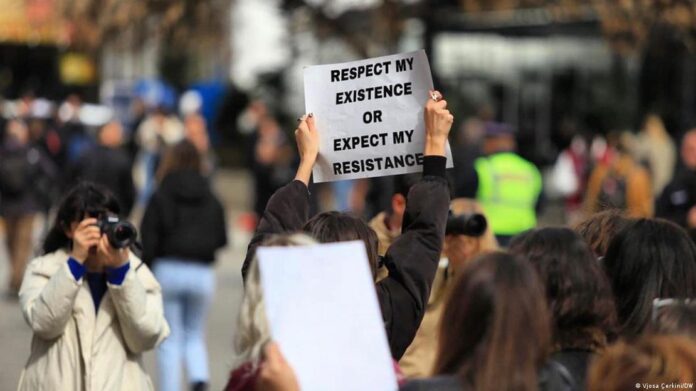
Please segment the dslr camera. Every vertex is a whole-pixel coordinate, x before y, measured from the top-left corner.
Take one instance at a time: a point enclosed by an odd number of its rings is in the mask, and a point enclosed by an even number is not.
[[[137,230],[129,221],[121,221],[118,216],[116,216],[105,211],[88,211],[87,216],[97,219],[97,225],[100,229],[101,233],[106,235],[111,246],[117,249],[121,249],[129,247],[134,244],[137,238]]]
[[[446,235],[463,235],[475,237],[479,237],[483,235],[487,228],[487,221],[484,215],[478,213],[462,214],[456,215],[450,210],[446,226]]]

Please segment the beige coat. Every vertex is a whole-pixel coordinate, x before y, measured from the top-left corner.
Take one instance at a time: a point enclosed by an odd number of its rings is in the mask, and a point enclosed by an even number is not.
[[[407,349],[402,357],[399,361],[399,365],[405,377],[410,379],[415,378],[424,378],[433,376],[433,371],[437,354],[439,336],[440,332],[440,321],[444,309],[447,296],[452,285],[453,276],[448,276],[446,262],[441,261],[435,276],[432,287],[427,308],[419,328],[411,344]]]
[[[163,306],[160,286],[146,265],[131,253],[131,266],[121,286],[109,285],[96,314],[90,290],[84,278],[76,282],[67,265],[68,254],[61,250],[35,259],[28,265],[20,292],[20,304],[25,318],[33,331],[33,336],[30,356],[20,377],[18,390],[45,391],[57,390],[74,391],[126,391],[153,390],[153,385],[142,364],[141,353],[152,349],[169,335],[169,328],[163,313]]]

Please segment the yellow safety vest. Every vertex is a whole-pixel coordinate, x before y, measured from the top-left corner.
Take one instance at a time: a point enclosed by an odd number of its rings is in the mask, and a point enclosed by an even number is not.
[[[483,208],[491,228],[496,235],[514,235],[536,227],[536,204],[542,189],[542,179],[539,170],[531,163],[512,152],[500,152],[487,157],[478,158],[475,162],[475,167],[478,177],[477,199]]]

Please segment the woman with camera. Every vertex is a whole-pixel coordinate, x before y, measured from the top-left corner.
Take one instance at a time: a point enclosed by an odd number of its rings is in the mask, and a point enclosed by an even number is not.
[[[130,224],[118,221],[119,206],[113,195],[103,188],[93,184],[82,182],[72,189],[60,204],[55,221],[43,244],[44,255],[33,260],[26,270],[20,292],[20,304],[25,318],[33,332],[30,357],[21,375],[18,390],[153,390],[152,383],[143,366],[141,356],[143,352],[152,349],[169,335],[169,327],[164,317],[160,287],[149,269],[128,248],[135,240],[136,232]]]
[[[450,213],[447,223],[442,258],[433,283],[425,314],[414,339],[399,362],[401,368],[405,376],[409,378],[419,378],[431,376],[437,352],[437,343],[440,332],[439,324],[445,302],[456,276],[475,258],[481,254],[497,250],[498,246],[496,239],[486,220],[481,208],[476,201],[463,198],[453,199],[450,205]]]

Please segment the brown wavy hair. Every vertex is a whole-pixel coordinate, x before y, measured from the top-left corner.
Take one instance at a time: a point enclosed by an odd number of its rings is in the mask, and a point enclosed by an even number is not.
[[[645,387],[648,384],[653,385],[694,383],[696,379],[696,342],[683,336],[653,336],[640,339],[631,344],[622,342],[608,348],[591,366],[588,373],[588,391],[622,391]]]
[[[510,252],[523,256],[530,261],[539,274],[546,291],[546,296],[553,320],[553,328],[554,350],[572,349],[599,350],[606,346],[608,340],[613,339],[617,329],[617,315],[609,281],[589,248],[582,237],[569,228],[561,227],[547,227],[529,231],[514,238],[510,246]]]
[[[483,255],[469,264],[457,278],[443,310],[440,327],[440,336],[434,374],[439,375],[459,375],[464,384],[478,390],[538,390],[538,371],[547,357],[550,343],[549,316],[541,284],[536,273],[527,261],[504,252],[495,252]]]
[[[601,257],[605,256],[611,240],[622,230],[628,226],[633,220],[627,217],[624,211],[616,209],[612,209],[593,214],[589,217],[575,226],[574,229],[588,244],[596,257]]]

